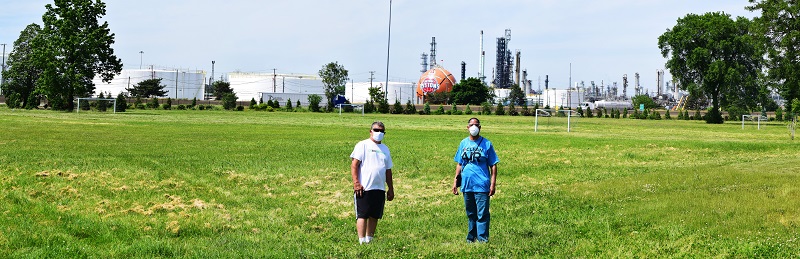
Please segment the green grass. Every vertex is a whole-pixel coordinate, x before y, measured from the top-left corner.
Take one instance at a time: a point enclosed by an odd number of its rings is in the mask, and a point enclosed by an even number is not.
[[[11,110],[2,108],[0,118],[0,255],[25,258],[94,257],[288,257],[455,257],[800,257],[800,172],[797,141],[791,142],[785,125],[775,123],[758,130],[751,124],[743,130],[738,122],[712,126],[698,121],[645,121],[625,119],[580,118],[573,121],[573,131],[567,134],[565,118],[543,118],[535,134],[532,117],[482,116],[483,135],[493,141],[500,158],[497,194],[493,198],[490,244],[465,244],[466,221],[461,197],[448,193],[455,165],[452,159],[459,141],[466,136],[466,116],[375,115],[204,111],[133,111],[117,114]],[[393,153],[396,200],[388,203],[385,216],[379,225],[375,243],[357,245],[348,156],[357,142],[368,137],[369,124],[376,119],[386,122],[386,143]]]

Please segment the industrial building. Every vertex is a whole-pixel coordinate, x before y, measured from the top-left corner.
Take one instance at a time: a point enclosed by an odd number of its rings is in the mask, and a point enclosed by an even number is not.
[[[119,75],[115,76],[113,80],[109,83],[103,82],[101,78],[97,76],[92,80],[95,85],[95,97],[101,93],[110,93],[114,98],[120,93],[127,93],[126,88],[131,88],[143,80],[161,78],[161,84],[165,86],[163,90],[166,92],[166,96],[175,99],[191,99],[195,98],[202,100],[205,93],[205,80],[206,76],[205,71],[200,70],[172,69],[123,69]]]

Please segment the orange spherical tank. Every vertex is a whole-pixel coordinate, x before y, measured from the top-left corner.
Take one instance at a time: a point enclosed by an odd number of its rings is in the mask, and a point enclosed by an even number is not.
[[[418,97],[422,97],[430,93],[439,92],[452,92],[453,87],[456,83],[455,77],[451,73],[445,69],[441,67],[435,67],[422,74],[419,80],[418,85],[416,92]]]

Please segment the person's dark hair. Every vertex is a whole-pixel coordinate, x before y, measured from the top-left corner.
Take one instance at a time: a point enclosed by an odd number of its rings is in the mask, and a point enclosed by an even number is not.
[[[480,124],[480,120],[478,118],[474,117],[472,119],[471,117],[468,121],[468,125],[471,120],[476,120],[478,124]]]
[[[378,125],[380,127],[385,129],[384,123],[380,121],[376,121],[372,123],[371,127],[375,127],[373,126]]]

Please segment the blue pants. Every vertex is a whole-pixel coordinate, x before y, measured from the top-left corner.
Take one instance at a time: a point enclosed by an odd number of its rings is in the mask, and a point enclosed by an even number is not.
[[[463,192],[466,212],[469,222],[469,231],[466,238],[468,242],[488,242],[490,221],[490,214],[489,210],[490,206],[490,199],[488,193],[471,192]]]

